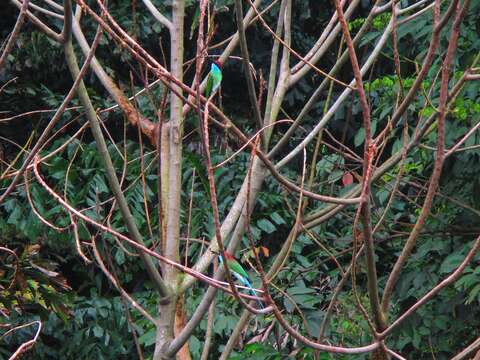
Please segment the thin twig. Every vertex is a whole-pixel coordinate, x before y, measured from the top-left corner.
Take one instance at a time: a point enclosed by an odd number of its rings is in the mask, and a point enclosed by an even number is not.
[[[260,21],[267,31],[278,41],[291,53],[297,57],[301,61],[320,74],[325,77],[345,87],[353,89],[351,85],[345,83],[331,76],[326,72],[320,69],[309,61],[303,57],[297,52],[294,50],[270,28],[266,22],[260,14],[258,10],[251,0],[247,0],[251,7],[255,12],[259,18]]]
[[[34,158],[34,167],[33,169],[37,180],[54,199],[68,211],[73,213],[77,217],[94,226],[102,231],[117,237],[130,245],[140,251],[180,270],[225,292],[232,293],[230,289],[222,286],[222,283],[201,273],[184,266],[161,255],[140,244],[126,236],[110,228],[99,223],[72,207],[54,191],[48,185],[41,176],[38,168],[39,164],[39,160],[38,156]],[[240,294],[241,297],[248,299],[258,299],[257,297],[245,294]]]
[[[33,321],[27,324],[15,327],[16,328],[11,329],[2,335],[0,338],[2,338],[13,332],[26,327],[36,324],[38,325],[37,331],[32,339],[25,342],[20,345],[17,349],[9,358],[9,360],[14,360],[23,353],[29,350],[36,342],[40,334],[42,327],[42,322],[37,320],[38,321]]]
[[[417,309],[426,303],[434,296],[444,288],[450,285],[456,281],[462,274],[466,267],[470,262],[476,254],[480,247],[480,236],[478,236],[474,244],[471,249],[462,262],[455,271],[437,285],[407,310],[398,318],[384,331],[378,335],[380,339],[384,339],[395,329],[407,318],[417,311]]]
[[[48,36],[60,43],[62,43],[63,42],[62,35],[56,32],[29,11],[27,10],[26,14],[27,14],[29,20],[42,31]],[[22,5],[22,4],[23,3],[18,0],[10,0],[17,8],[21,9]]]
[[[50,121],[37,141],[19,170],[10,184],[4,192],[0,196],[0,205],[5,199],[11,193],[16,186],[26,170],[28,165],[31,163],[34,157],[39,151],[46,140],[51,130],[60,119],[67,107],[69,103],[73,98],[86,72],[93,57],[100,38],[100,36],[97,36],[87,57],[82,67],[79,71],[70,90],[62,103]]]
[[[258,129],[261,129],[263,124],[258,103],[252,74],[249,67],[250,61],[247,43],[245,34],[245,30],[243,24],[243,17],[242,0],[235,0],[235,4],[236,18],[240,42],[240,46],[242,55],[243,65],[244,70],[247,81],[248,92],[252,108],[253,108],[254,116]]]
[[[20,12],[18,16],[14,27],[9,37],[2,54],[0,57],[0,70],[2,67],[4,62],[8,56],[12,49],[17,37],[19,34],[27,13],[29,2],[29,0],[23,0],[20,10]]]
[[[157,323],[152,315],[151,315],[136,301],[125,291],[114,276],[109,272],[104,263],[96,245],[95,237],[92,237],[91,242],[92,247],[95,258],[99,266],[105,275],[120,293],[121,293],[122,297],[126,299],[130,304],[130,305],[136,309],[146,318],[153,324]]]
[[[401,253],[394,266],[385,286],[382,302],[382,309],[384,312],[388,311],[391,296],[395,285],[400,275],[400,271],[408,258],[416,243],[417,238],[426,221],[430,211],[439,181],[444,160],[445,134],[445,121],[448,97],[448,85],[451,65],[456,48],[461,24],[464,15],[469,4],[469,0],[465,0],[463,7],[457,6],[457,13],[454,21],[452,25],[452,30],[446,56],[442,66],[442,74],[437,125],[437,149],[433,172],[432,173],[426,197],[419,216],[412,231],[403,248]],[[437,0],[434,12],[434,25],[439,21],[440,13],[440,2]]]

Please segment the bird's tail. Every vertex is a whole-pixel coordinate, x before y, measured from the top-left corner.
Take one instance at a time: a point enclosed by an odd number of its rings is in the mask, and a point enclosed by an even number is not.
[[[242,279],[245,286],[249,288],[251,295],[258,297],[257,291],[255,290],[251,284],[247,279],[244,278]],[[257,300],[257,304],[258,303],[260,308],[263,309],[264,309],[263,303],[259,300]]]

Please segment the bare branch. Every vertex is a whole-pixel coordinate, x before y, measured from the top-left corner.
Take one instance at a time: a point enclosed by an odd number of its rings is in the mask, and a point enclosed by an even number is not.
[[[105,71],[99,61],[94,57],[91,62],[91,66],[97,77],[108,92],[112,96],[116,103],[116,107],[120,107],[120,108],[131,124],[140,128],[143,134],[147,136],[152,144],[154,144],[154,124],[150,121],[142,116],[133,106],[130,101],[140,94],[140,92],[128,100],[122,91]],[[73,18],[73,33],[85,56],[90,52],[90,48],[88,44],[81,28],[77,20]],[[77,5],[77,14],[81,8]],[[112,107],[106,110],[114,109],[115,107]],[[154,86],[153,82],[150,86]]]
[[[480,349],[480,337],[473,342],[459,353],[450,359],[453,360],[460,360],[464,359],[468,356],[470,356],[479,349]]]
[[[157,323],[152,315],[151,315],[126,292],[122,287],[116,278],[109,272],[104,263],[96,245],[95,237],[92,237],[92,247],[95,258],[99,266],[105,275],[109,280],[121,294],[123,298],[127,300],[131,306],[138,310],[141,314],[153,324]]]
[[[48,26],[29,11],[26,12],[26,13],[30,21],[48,36],[60,43],[62,43],[62,35],[57,33]],[[18,0],[10,0],[17,8],[21,9],[22,5],[22,3]]]
[[[321,129],[323,129],[333,116],[339,107],[347,98],[352,93],[352,88],[355,84],[354,79],[350,84],[350,86],[344,90],[327,112],[300,144],[299,144],[280,161],[276,164],[276,168],[282,167],[292,159],[305,147],[312,141]],[[388,39],[391,31],[393,23],[391,19],[374,49],[361,69],[362,76],[366,73],[377,57]]]
[[[16,39],[20,32],[22,26],[25,19],[29,3],[29,0],[24,0],[22,6],[21,4],[20,12],[18,16],[14,27],[10,35],[3,51],[0,57],[0,70],[2,67],[4,62],[8,56],[12,49]]]
[[[38,326],[37,330],[33,338],[21,344],[21,345],[9,358],[9,360],[14,360],[18,358],[21,354],[29,350],[36,342],[40,334],[42,327],[42,322],[40,321],[34,321],[27,324],[22,325],[14,327],[14,328],[9,330],[0,337],[1,338],[5,337],[6,336],[11,333],[23,328],[28,327],[32,325],[37,324]]]
[[[232,290],[222,286],[222,283],[203,274],[193,270],[167,258],[144,246],[124,235],[114,230],[95,221],[82,213],[71,206],[54,191],[50,188],[41,176],[38,168],[39,164],[39,159],[38,156],[34,159],[34,165],[33,169],[37,180],[53,198],[67,210],[79,218],[92,225],[104,232],[108,233],[128,243],[134,248],[186,273],[197,278],[202,281],[207,283],[213,287],[232,294]],[[245,294],[239,294],[242,298],[258,300],[257,297]]]
[[[465,268],[470,262],[476,254],[480,248],[480,235],[475,241],[473,246],[465,258],[455,271],[436,286],[426,294],[406,311],[398,318],[384,331],[379,334],[379,338],[383,339],[387,336],[403,322],[407,318],[413,314],[420,307],[426,303],[434,296],[444,288],[450,285],[456,281],[462,274]]]
[[[81,78],[78,85],[78,95],[82,104],[86,111],[86,115],[89,121],[91,129],[102,157],[107,174],[107,179],[114,194],[127,227],[133,238],[139,243],[143,242],[142,237],[135,223],[117,179],[111,158],[110,158],[105,140],[103,136],[97,116],[89,97],[85,86]],[[150,276],[156,285],[159,292],[162,297],[166,297],[169,293],[159,273],[151,259],[142,252],[140,254]],[[68,66],[73,77],[77,77],[80,73],[70,36],[65,44],[65,55]],[[100,29],[97,33],[97,41],[99,41],[100,35]]]
[[[144,4],[156,20],[163,25],[170,31],[172,31],[172,25],[171,21],[158,11],[158,10],[153,3],[149,0],[142,0]]]
[[[437,124],[437,149],[433,172],[430,178],[430,182],[423,206],[417,221],[398,258],[386,283],[382,301],[382,309],[384,312],[388,311],[390,298],[403,266],[408,258],[416,243],[417,238],[428,217],[439,181],[445,156],[444,152],[445,130],[445,121],[448,96],[448,85],[451,65],[456,48],[461,23],[466,10],[469,4],[469,0],[466,0],[462,8],[458,4],[456,17],[452,26],[452,30],[446,56],[442,66],[442,77],[439,104],[439,110]],[[438,23],[440,12],[440,2],[437,0],[434,12],[434,27]]]
[[[50,11],[39,6],[34,4],[35,3],[30,3],[29,6],[31,8],[38,11],[39,12],[51,17],[54,18],[62,20],[64,19],[64,16],[55,12],[51,11]],[[63,9],[62,10],[63,12]]]
[[[241,0],[235,0],[236,18],[239,36],[242,55],[243,65],[244,70],[247,81],[248,92],[252,108],[253,108],[254,116],[258,128],[261,129],[262,127],[262,121],[253,79],[249,66],[250,60],[243,22],[243,13],[242,4]]]
[[[19,170],[12,181],[3,194],[0,195],[0,204],[4,201],[9,194],[13,191],[33,159],[40,150],[46,141],[51,130],[60,119],[67,107],[69,103],[73,98],[87,70],[95,52],[96,46],[92,46],[91,50],[87,57],[81,70],[80,69],[69,92],[62,103],[37,141]]]

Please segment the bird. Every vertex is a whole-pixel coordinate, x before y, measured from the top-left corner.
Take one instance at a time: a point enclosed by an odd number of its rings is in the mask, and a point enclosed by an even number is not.
[[[226,264],[230,271],[238,281],[248,288],[252,295],[258,297],[257,293],[251,284],[248,273],[246,271],[234,257],[230,253],[225,250],[225,254]],[[257,300],[258,303],[263,310],[264,307],[261,301]],[[219,258],[221,265],[223,262],[223,258],[220,253]]]
[[[217,60],[212,62],[210,71],[208,75],[207,81],[205,89],[205,96],[208,98],[214,94],[220,85],[222,80],[222,67],[223,65],[221,61]]]

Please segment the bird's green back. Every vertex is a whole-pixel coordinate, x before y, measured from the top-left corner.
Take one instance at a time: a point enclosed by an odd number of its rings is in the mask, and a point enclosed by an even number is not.
[[[235,260],[227,260],[227,264],[230,270],[234,272],[235,272],[243,277],[248,280],[249,279],[249,275],[248,274],[242,266]]]
[[[205,90],[205,96],[208,97],[218,88],[222,80],[222,72],[220,68],[214,63],[212,63],[210,72],[209,73]]]

